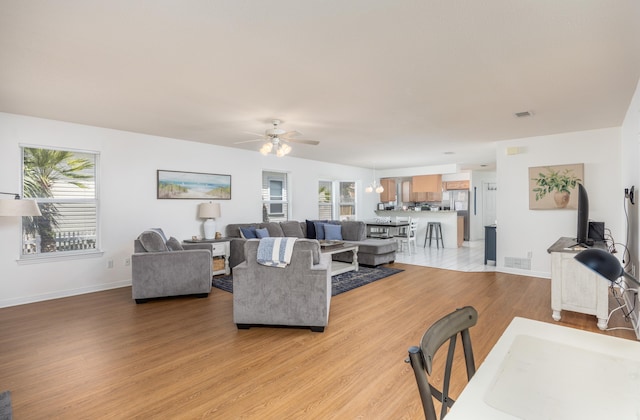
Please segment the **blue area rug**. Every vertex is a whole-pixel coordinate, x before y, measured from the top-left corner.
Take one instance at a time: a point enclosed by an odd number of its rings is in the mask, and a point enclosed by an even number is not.
[[[360,266],[358,272],[353,271],[337,275],[332,277],[332,296],[334,296],[390,276],[404,270],[385,267],[370,267]],[[233,293],[233,279],[231,275],[226,276],[217,276],[213,278],[212,285],[217,288],[228,292]]]

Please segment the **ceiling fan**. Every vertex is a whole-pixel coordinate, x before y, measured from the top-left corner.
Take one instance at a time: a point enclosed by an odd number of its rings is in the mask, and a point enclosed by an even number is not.
[[[281,121],[275,118],[272,122],[273,127],[266,130],[264,136],[258,139],[236,142],[235,144],[264,141],[266,143],[261,147],[260,151],[264,156],[274,151],[278,157],[284,156],[291,151],[291,147],[287,144],[288,142],[312,145],[317,145],[321,142],[315,140],[299,139],[294,137],[302,134],[296,130],[288,131],[280,128]]]

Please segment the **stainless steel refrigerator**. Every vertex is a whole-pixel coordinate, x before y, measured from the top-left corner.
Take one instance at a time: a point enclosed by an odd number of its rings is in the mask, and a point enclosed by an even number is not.
[[[463,216],[464,220],[464,234],[463,236],[465,241],[469,241],[470,223],[469,204],[470,196],[470,190],[449,190],[450,209],[457,211],[458,216]]]

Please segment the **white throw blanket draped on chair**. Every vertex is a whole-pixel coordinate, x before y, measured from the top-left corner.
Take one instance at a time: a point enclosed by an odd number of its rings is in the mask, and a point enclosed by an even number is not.
[[[261,239],[257,250],[257,263],[268,266],[284,268],[290,263],[294,245],[297,238],[289,237],[267,237]]]

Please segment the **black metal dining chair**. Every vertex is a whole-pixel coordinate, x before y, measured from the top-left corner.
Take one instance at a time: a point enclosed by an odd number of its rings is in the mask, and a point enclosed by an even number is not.
[[[443,317],[434,323],[425,333],[422,338],[419,346],[413,346],[408,349],[409,357],[404,361],[411,364],[415,375],[426,419],[431,420],[437,420],[433,398],[438,399],[442,404],[440,420],[444,418],[448,410],[455,402],[449,395],[449,390],[456,343],[458,334],[461,336],[466,366],[468,381],[475,375],[475,365],[470,336],[469,329],[477,324],[478,312],[472,306],[465,306]],[[449,341],[448,351],[442,387],[442,391],[438,390],[428,381],[427,375],[431,377],[434,356],[438,349]]]

